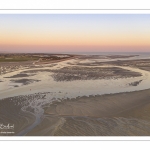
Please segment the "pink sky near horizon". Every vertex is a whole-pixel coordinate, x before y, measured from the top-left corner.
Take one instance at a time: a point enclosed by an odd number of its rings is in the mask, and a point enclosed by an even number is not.
[[[108,52],[150,52],[150,15],[95,15],[97,14],[89,15],[46,15],[0,15],[0,51],[13,52]]]

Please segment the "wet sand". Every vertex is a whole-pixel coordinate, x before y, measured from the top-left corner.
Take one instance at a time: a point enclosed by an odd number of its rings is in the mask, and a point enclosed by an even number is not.
[[[39,114],[34,113],[38,107],[32,107],[34,103],[36,103],[38,99],[44,102],[45,97],[47,93],[38,93],[33,95],[12,97],[10,98],[6,98],[0,101],[0,122],[3,122],[3,124],[14,124],[14,134],[7,134],[10,135],[16,135],[39,136],[102,136],[139,136],[150,136],[150,89],[147,90],[121,93],[116,94],[112,94],[92,96],[86,97],[88,96],[79,97],[75,99],[65,99],[60,101],[54,101],[50,104],[46,103],[40,106],[44,109],[44,114],[40,116],[40,120],[38,123],[35,116]],[[41,105],[37,102],[37,106]],[[29,103],[31,107],[28,107]],[[24,134],[18,134],[22,132]],[[5,133],[0,135],[6,135]],[[27,106],[27,109],[23,109],[26,107]]]
[[[68,100],[64,100],[61,102],[53,102],[53,104],[48,108],[45,111],[46,114],[52,114],[64,116],[66,115],[69,116],[80,116],[99,117],[110,117],[114,116],[115,118],[115,115],[127,110],[131,109],[144,103],[149,103],[150,101],[150,90],[144,90],[146,91],[133,92],[129,93],[111,94],[98,96],[94,96],[84,97]]]
[[[38,82],[42,80],[38,80],[28,79],[18,79],[16,80],[10,80],[11,82],[18,83],[22,83],[24,85],[30,84],[34,82]]]
[[[87,63],[83,62],[82,61],[75,65],[92,66],[98,66],[109,65],[124,66],[128,66],[141,69],[143,70],[150,71],[150,59],[137,59],[133,60],[118,60],[102,61],[95,61]]]
[[[105,79],[115,79],[124,78],[137,77],[142,76],[142,74],[138,72],[132,71],[129,70],[116,67],[85,67],[69,66],[70,67],[65,67],[58,70],[50,70],[55,73],[52,76],[55,81],[65,81],[82,80],[88,80]]]
[[[0,123],[14,125],[14,134],[2,134],[0,130],[0,135],[10,135],[49,136],[82,136],[86,135],[91,136],[103,136],[146,135],[150,136],[150,85],[149,87],[150,75],[148,71],[149,60],[129,61],[118,61],[107,63],[96,62],[92,64],[90,60],[86,60],[80,63],[80,59],[75,59],[71,60],[70,58],[65,61],[59,62],[59,61],[54,64],[45,65],[43,64],[37,65],[29,64],[20,69],[18,67],[12,68],[5,74],[6,68],[1,77],[1,85],[2,89],[0,89]],[[147,67],[146,71],[139,69],[139,66]],[[12,89],[10,86],[17,87]],[[139,63],[137,67],[136,66],[137,61]]]
[[[32,76],[34,75],[30,75],[21,73],[19,74],[18,74],[8,77],[3,77],[6,78],[14,78],[27,77]]]
[[[86,135],[91,136],[97,135],[96,136],[128,136],[146,136],[150,135],[150,90],[143,90],[143,91],[115,94],[98,96],[82,97],[81,98],[64,100],[61,102],[55,102],[47,108],[45,108],[45,117],[43,121],[36,127],[30,132],[26,135],[46,135],[69,136],[82,136]]]
[[[8,136],[12,135],[12,136],[29,126],[33,123],[34,123],[35,119],[35,116],[28,112],[22,111],[22,107],[23,101],[24,100],[20,101],[15,98],[7,98],[3,100],[0,100],[0,124],[6,125],[11,124],[9,125],[14,125],[14,129],[10,130],[9,129],[5,130],[0,129],[0,136]],[[2,133],[3,132],[15,132],[11,134]]]

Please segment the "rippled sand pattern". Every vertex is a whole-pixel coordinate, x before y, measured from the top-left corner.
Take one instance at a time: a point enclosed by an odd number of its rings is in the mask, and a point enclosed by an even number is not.
[[[66,118],[66,120],[63,126],[63,127],[56,131],[54,135],[61,136],[61,135],[66,136],[72,135],[73,136],[80,136],[78,135],[87,136],[135,136],[150,135],[150,121],[147,121],[134,118],[120,118],[122,117],[116,118],[100,118],[96,119],[90,118],[86,117],[88,118],[81,117],[83,118],[77,117],[69,117],[71,118]]]

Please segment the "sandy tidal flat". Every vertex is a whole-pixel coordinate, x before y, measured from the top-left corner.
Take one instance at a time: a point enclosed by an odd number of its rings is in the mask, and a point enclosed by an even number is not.
[[[37,64],[27,67],[23,67],[18,70],[11,71],[0,76],[0,101],[0,123],[15,125],[13,134],[0,134],[3,135],[77,135],[150,135],[149,126],[150,128],[149,108],[150,90],[150,72],[134,66],[132,65],[119,65],[116,63],[106,63],[102,65],[98,63],[94,59],[99,59],[95,57],[92,62],[91,61],[91,57],[86,59],[83,64],[83,58],[79,58],[71,59],[50,64]],[[120,59],[128,59],[128,57],[124,57],[116,56],[108,59],[113,59],[114,61],[120,57]],[[93,62],[94,61],[93,66],[88,66],[88,64]],[[132,60],[130,64],[134,64]]]

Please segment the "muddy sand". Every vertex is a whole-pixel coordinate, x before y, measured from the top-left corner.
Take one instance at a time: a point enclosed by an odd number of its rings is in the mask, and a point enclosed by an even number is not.
[[[41,121],[33,128],[25,132],[21,135],[25,135],[38,136],[45,135],[52,136],[50,135],[59,136],[75,136],[73,135],[82,136],[86,135],[91,136],[103,136],[101,135],[108,136],[134,136],[138,135],[143,136],[150,136],[150,90],[144,90],[142,91],[129,92],[124,93],[104,95],[91,96],[87,97],[85,96],[74,99],[65,99],[60,101],[56,101],[49,105],[43,105],[44,113],[41,117]],[[31,103],[35,98],[40,99],[44,101],[45,95],[38,93],[34,95],[23,96],[19,96],[11,98],[7,98],[0,101],[0,122],[14,124],[15,128],[15,134],[13,135],[18,135],[21,131],[31,126],[36,121],[33,110],[31,109],[32,107],[29,108],[24,111],[23,107],[28,106],[29,98]]]
[[[98,66],[109,65],[124,66],[128,66],[141,69],[143,70],[150,71],[150,59],[137,59],[133,60],[120,60],[108,61],[104,62],[102,61],[103,62],[94,61],[89,63],[85,63],[81,61],[82,62],[80,62],[75,65],[90,66]]]
[[[62,102],[56,102],[52,104],[50,108],[45,108],[45,114],[48,114],[54,117],[58,117],[59,120],[65,120],[57,128],[54,134],[55,135],[100,135],[98,136],[104,135],[111,136],[138,135],[142,136],[143,135],[150,135],[150,90],[145,90],[143,91],[134,92],[128,93],[124,93],[107,95],[97,96],[83,97],[76,99],[69,100],[65,100]],[[32,134],[37,133],[33,131]]]
[[[66,81],[83,80],[88,80],[105,79],[128,78],[133,77],[137,77],[141,76],[141,73],[132,71],[129,70],[116,67],[91,67],[69,66],[70,67],[65,67],[58,70],[51,70],[51,72],[55,73],[52,76],[55,81]]]

